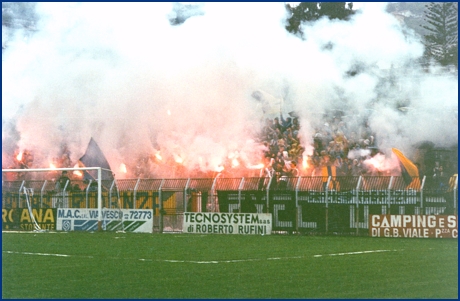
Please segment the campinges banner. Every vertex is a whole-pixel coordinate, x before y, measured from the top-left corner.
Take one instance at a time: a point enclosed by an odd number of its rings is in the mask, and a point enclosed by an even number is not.
[[[369,215],[369,235],[372,237],[393,237],[416,238],[458,238],[458,219],[457,215]]]
[[[272,228],[272,214],[260,213],[197,213],[185,212],[183,222],[183,233],[218,234],[235,234],[258,235],[267,235],[271,234]]]

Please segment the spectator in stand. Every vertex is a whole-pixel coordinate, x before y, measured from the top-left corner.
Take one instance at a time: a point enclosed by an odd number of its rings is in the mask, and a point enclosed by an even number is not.
[[[289,127],[290,129],[292,125],[292,121],[291,117],[287,117],[286,120],[284,119],[282,114],[280,114],[281,122],[281,124],[283,128],[283,132],[287,130]]]
[[[297,117],[294,117],[292,120],[292,125],[291,127],[293,131],[300,130],[300,126],[299,121]]]
[[[62,191],[67,187],[71,188],[70,177],[69,179],[67,171],[63,171],[59,179],[57,180],[56,185],[55,187],[57,191]]]
[[[444,176],[443,175],[443,168],[437,160],[435,163],[435,167],[433,169],[433,177],[435,178]]]
[[[282,133],[283,132],[283,128],[279,121],[279,118],[277,117],[275,117],[274,120],[272,127],[273,130],[277,131],[278,135]]]
[[[296,161],[291,161],[290,164],[290,168],[287,172],[287,176],[290,177],[297,177],[299,174],[299,170],[297,169],[297,165]]]
[[[337,171],[337,174],[341,176],[350,176],[351,174],[351,169],[349,159],[346,157],[342,158],[341,157],[341,161],[340,170]]]
[[[309,167],[312,175],[321,175],[322,165],[327,164],[335,167],[337,171],[337,175],[354,175],[358,176],[363,174],[364,170],[361,158],[356,158],[356,160],[351,160],[347,158],[350,150],[371,149],[372,151],[371,156],[379,151],[375,146],[375,137],[371,130],[367,120],[359,125],[355,124],[348,125],[342,118],[340,114],[330,118],[326,115],[323,124],[315,129],[312,154],[305,159],[310,162]],[[274,158],[276,162],[273,165],[279,178],[283,173],[278,166],[284,166],[279,161],[289,162],[291,160],[297,163],[304,159],[302,157],[305,150],[299,137],[299,132],[300,126],[298,116],[292,115],[285,119],[281,113],[279,118],[274,118],[274,120],[267,119],[262,136],[262,140],[266,147],[264,154],[264,158]],[[284,171],[289,170],[289,163],[288,163]]]
[[[352,163],[351,171],[351,175],[354,176],[360,176],[362,171],[361,170],[361,166],[358,159],[354,159]]]

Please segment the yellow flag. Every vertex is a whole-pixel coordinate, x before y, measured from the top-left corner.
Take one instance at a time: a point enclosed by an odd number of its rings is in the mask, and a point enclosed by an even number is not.
[[[418,169],[412,161],[405,157],[401,151],[395,148],[392,148],[393,153],[396,155],[400,162],[400,164],[402,176],[407,185],[411,186],[415,186],[414,185],[410,185],[413,181],[413,177],[418,179],[419,175],[419,173]],[[413,188],[415,187],[410,187]]]

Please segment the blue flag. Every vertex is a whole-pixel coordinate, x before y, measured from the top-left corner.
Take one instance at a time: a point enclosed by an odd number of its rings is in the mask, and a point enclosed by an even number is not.
[[[102,170],[101,176],[101,180],[114,180],[113,174],[110,170],[109,164],[101,150],[93,138],[91,138],[86,151],[84,155],[80,158],[80,162],[86,167],[100,167],[108,170]],[[93,171],[84,171],[84,180],[97,180],[97,170]]]

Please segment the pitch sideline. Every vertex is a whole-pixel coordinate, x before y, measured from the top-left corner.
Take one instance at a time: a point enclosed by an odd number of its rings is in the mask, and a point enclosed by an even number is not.
[[[264,258],[266,259],[258,258],[250,259],[228,260],[216,260],[206,261],[184,260],[153,259],[147,259],[141,258],[137,259],[127,258],[109,257],[109,259],[121,260],[122,259],[133,260],[137,260],[147,262],[159,262],[182,263],[209,264],[228,263],[262,261],[280,260],[297,259],[306,258],[311,256],[294,256],[290,257],[282,257]],[[42,253],[25,252],[11,251],[1,251],[4,253],[9,254],[30,255],[41,256],[64,257],[70,257],[89,258],[93,260],[94,256],[77,255],[64,254]],[[373,253],[390,252],[394,252],[398,250],[369,250],[367,251],[363,251],[347,252],[326,254],[322,254],[312,255],[313,258],[317,258],[329,256],[335,256],[356,255]]]

